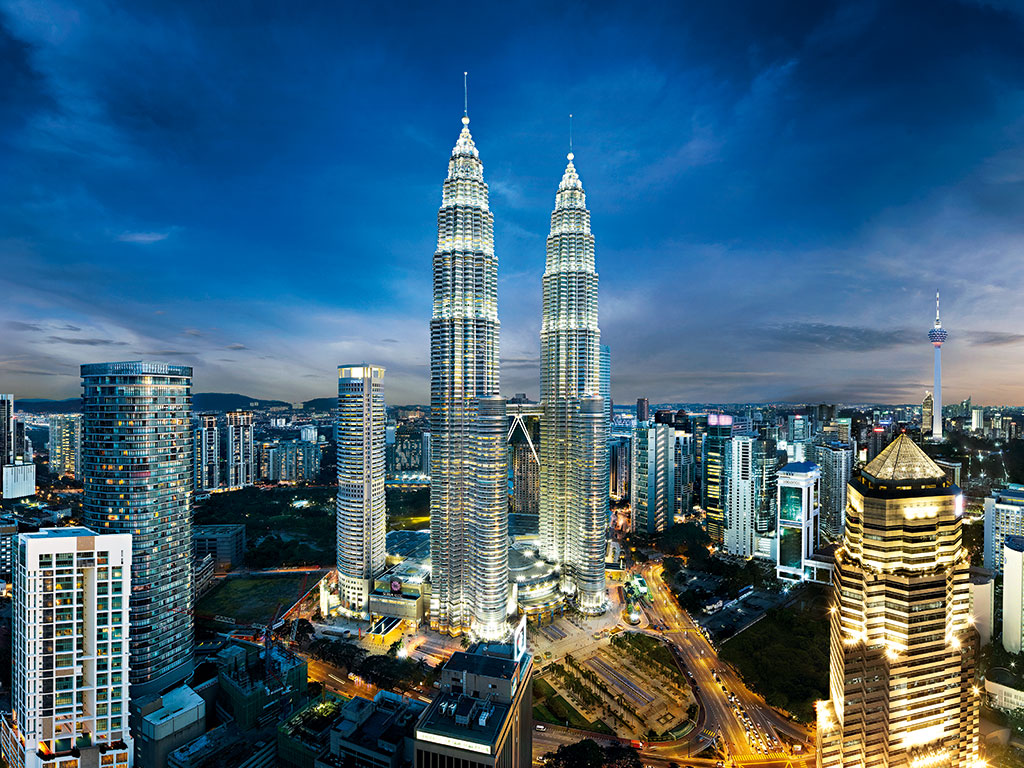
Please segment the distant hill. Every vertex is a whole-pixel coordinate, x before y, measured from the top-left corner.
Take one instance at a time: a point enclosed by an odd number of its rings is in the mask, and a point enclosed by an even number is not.
[[[63,400],[33,399],[23,399],[15,397],[15,410],[38,414],[63,413],[73,413],[81,411],[81,398],[71,398]]]
[[[277,406],[290,406],[288,402],[276,400],[265,400],[235,393],[193,393],[193,410],[197,412],[204,411],[210,411],[221,412],[235,410],[246,410],[252,408],[264,409]]]
[[[266,409],[277,406],[291,406],[287,401],[262,399],[235,393],[193,393],[193,411],[198,412],[224,412],[233,410]],[[15,398],[16,410],[38,414],[63,413],[81,412],[81,398],[71,398],[64,400],[55,400],[32,398]],[[323,411],[331,411],[336,407],[337,401],[335,397],[325,397],[308,400],[303,403],[304,410]]]
[[[327,397],[322,398],[317,398],[310,400],[304,402],[304,409],[309,410],[322,412],[327,411],[331,411],[337,407],[337,398]]]

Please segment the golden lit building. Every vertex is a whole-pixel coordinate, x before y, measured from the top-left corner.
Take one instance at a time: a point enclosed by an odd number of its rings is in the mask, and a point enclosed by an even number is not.
[[[974,682],[978,643],[969,608],[969,558],[961,539],[962,496],[940,468],[907,435],[901,435],[853,477],[849,485],[844,543],[836,553],[831,611],[830,700],[818,703],[818,766],[824,768],[960,768],[984,764],[978,761],[980,692]]]

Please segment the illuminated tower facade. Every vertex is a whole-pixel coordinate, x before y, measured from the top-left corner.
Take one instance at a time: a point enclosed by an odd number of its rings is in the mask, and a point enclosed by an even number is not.
[[[384,367],[363,364],[339,366],[338,409],[336,428],[338,493],[336,523],[339,596],[343,610],[368,618],[368,600],[374,579],[384,571],[386,557],[385,464],[385,437],[386,411],[383,393]]]
[[[939,312],[939,292],[936,291],[936,314],[934,326],[928,333],[928,337],[934,348],[934,385],[932,423],[932,440],[939,443],[943,440],[942,402],[941,379],[941,347],[948,337],[947,331],[942,327]]]
[[[541,400],[545,409],[541,425],[540,468],[540,530],[542,555],[562,568],[562,588],[584,613],[601,613],[606,607],[604,567],[608,507],[607,442],[608,421],[602,389],[600,331],[598,325],[598,276],[595,268],[594,243],[585,196],[571,153],[558,190],[547,243],[546,269],[543,278],[543,312],[541,334]]]
[[[818,766],[825,768],[887,768],[891,767],[968,768],[985,763],[978,763],[980,693],[974,677],[979,637],[971,622],[969,584],[970,559],[961,539],[962,495],[936,464],[904,433],[855,475],[849,483],[845,538],[836,554],[832,588],[829,701],[818,702]]]
[[[497,264],[493,244],[493,216],[488,207],[488,189],[483,177],[483,167],[468,127],[469,117],[464,115],[462,129],[451,156],[438,217],[438,243],[433,259],[433,304],[431,330],[431,548],[432,577],[431,628],[453,635],[469,631],[481,638],[492,639],[506,635],[506,611],[508,591],[506,458],[506,419],[504,401],[499,398],[499,324],[497,308]]]
[[[83,409],[81,459],[85,523],[97,533],[126,533],[132,536],[131,593],[129,601],[131,666],[129,678],[132,699],[166,690],[190,676],[194,668],[192,601],[192,552],[193,444],[191,432],[192,367],[155,362],[132,361],[81,365]]]

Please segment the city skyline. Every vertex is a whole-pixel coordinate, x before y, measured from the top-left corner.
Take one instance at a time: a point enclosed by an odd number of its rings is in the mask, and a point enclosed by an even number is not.
[[[573,11],[539,11],[534,27],[500,9],[468,21],[476,39],[502,39],[501,45],[419,57],[443,13],[369,17],[355,9],[337,21],[315,8],[279,27],[272,41],[257,20],[226,38],[218,20],[197,7],[180,7],[174,25],[149,25],[159,8],[105,17],[85,2],[74,9],[34,15],[13,4],[0,9],[0,32],[14,81],[9,109],[0,113],[0,139],[12,159],[0,207],[4,249],[16,267],[0,277],[10,301],[0,311],[0,374],[19,397],[73,397],[79,362],[157,357],[193,366],[199,391],[234,391],[289,400],[331,396],[338,359],[377,359],[391,371],[391,402],[426,402],[430,219],[437,206],[436,173],[448,117],[461,105],[460,73],[470,70],[470,110],[493,174],[496,249],[504,259],[499,291],[505,297],[503,379],[507,391],[539,396],[537,343],[550,179],[568,145],[568,113],[576,114],[575,151],[585,160],[604,266],[602,340],[612,348],[612,396],[621,403],[643,394],[661,402],[830,401],[919,402],[930,383],[920,327],[936,287],[955,338],[946,348],[945,401],[1020,404],[1020,328],[1010,287],[1022,276],[1017,253],[1024,231],[1018,218],[1021,16],[1010,8],[946,2],[940,15],[843,3],[723,16],[713,9],[650,8],[626,20],[604,7],[586,13],[587,34],[562,38]],[[510,66],[537,36],[560,40],[528,67]],[[183,65],[169,70],[161,62],[171,50],[183,55]],[[384,231],[368,212],[386,207],[391,218]],[[732,304],[727,317],[713,311],[725,294]],[[390,34],[358,39],[371,24]],[[371,130],[374,152],[358,152]],[[977,369],[990,371],[983,384],[971,379]]]

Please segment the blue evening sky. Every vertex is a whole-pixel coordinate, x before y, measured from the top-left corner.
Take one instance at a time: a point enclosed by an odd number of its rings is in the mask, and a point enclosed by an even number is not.
[[[490,188],[498,254],[503,392],[537,394],[541,278],[550,212],[567,151],[567,114],[575,113],[575,155],[592,214],[601,284],[602,339],[611,346],[615,401],[868,400],[918,402],[930,383],[932,358],[927,339],[936,287],[943,292],[945,400],[1024,403],[1024,13],[1015,2],[855,2],[415,3],[0,0],[0,390],[22,397],[77,395],[79,363],[145,357],[192,364],[197,391],[231,391],[292,401],[335,393],[336,364],[367,360],[388,366],[388,402],[426,402],[431,274],[441,184],[462,113],[462,71],[469,70],[470,117]]]

